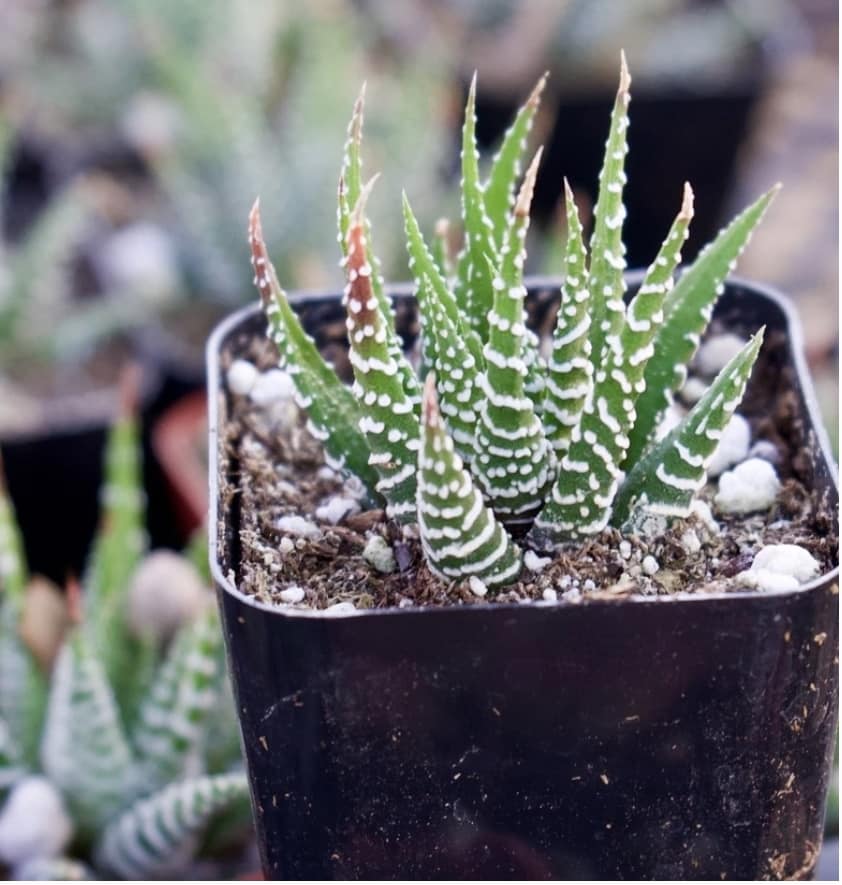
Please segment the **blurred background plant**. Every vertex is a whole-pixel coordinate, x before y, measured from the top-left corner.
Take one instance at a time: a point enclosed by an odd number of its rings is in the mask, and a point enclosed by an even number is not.
[[[110,430],[106,454],[102,521],[81,587],[71,578],[65,595],[49,582],[28,575],[13,508],[0,485],[0,842],[0,862],[18,879],[89,878],[96,874],[131,879],[158,878],[166,874],[191,878],[208,829],[214,828],[205,853],[242,855],[251,833],[248,791],[242,766],[234,706],[224,664],[222,633],[208,575],[205,536],[202,532],[186,555],[146,550],[137,419],[128,409]],[[206,871],[224,872],[224,865]]]

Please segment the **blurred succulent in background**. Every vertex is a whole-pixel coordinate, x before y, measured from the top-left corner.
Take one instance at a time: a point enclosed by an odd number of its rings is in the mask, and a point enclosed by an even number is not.
[[[321,173],[339,148],[340,126],[358,83],[368,76],[380,99],[369,123],[371,153],[386,175],[399,170],[403,182],[432,201],[439,189],[437,164],[445,148],[447,121],[441,114],[443,68],[426,60],[380,52],[377,36],[351,0],[330,0],[316,4],[285,4],[255,0],[129,0],[116,6],[96,0],[84,0],[61,12],[60,37],[41,34],[44,59],[28,100],[44,109],[36,120],[53,107],[65,127],[117,128],[154,174],[161,205],[169,212],[187,292],[230,305],[249,297],[240,272],[248,253],[238,223],[259,191],[271,208],[272,251],[281,272],[298,286],[327,285],[335,275],[335,256],[321,234],[332,217],[329,208],[334,184]],[[382,253],[390,270],[402,258],[398,223],[383,224]]]
[[[245,831],[249,821],[248,790],[241,768],[236,722],[224,667],[221,630],[207,580],[192,563],[203,561],[199,546],[186,557],[144,553],[143,512],[137,423],[129,410],[113,425],[107,445],[102,523],[81,589],[71,581],[66,596],[66,626],[47,673],[36,658],[23,628],[31,602],[21,543],[9,500],[0,492],[0,793],[6,800],[0,811],[0,861],[11,867],[16,877],[75,878],[97,874],[133,879],[185,874],[209,824],[215,826],[215,845]],[[156,607],[163,617],[148,616]]]

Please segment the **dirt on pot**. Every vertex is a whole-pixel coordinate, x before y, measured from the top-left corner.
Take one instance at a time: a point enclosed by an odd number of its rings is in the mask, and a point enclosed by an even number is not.
[[[288,398],[257,402],[249,396],[230,395],[223,444],[237,483],[222,475],[223,497],[235,504],[239,517],[237,573],[230,578],[241,591],[260,600],[291,607],[324,609],[350,603],[357,609],[506,602],[521,603],[539,601],[575,604],[587,598],[619,598],[635,594],[650,596],[746,590],[736,576],[750,567],[761,546],[793,543],[809,551],[825,573],[835,565],[837,542],[835,522],[826,502],[815,499],[808,490],[810,459],[792,371],[783,356],[787,345],[783,332],[770,333],[739,412],[750,422],[752,442],[766,441],[764,457],[773,462],[782,485],[772,508],[743,517],[716,513],[714,523],[703,509],[654,536],[624,536],[613,527],[581,543],[567,546],[552,557],[537,551],[527,551],[520,581],[488,595],[480,582],[443,582],[427,569],[416,532],[387,519],[383,510],[367,509],[362,489],[326,466],[321,445],[307,430],[306,418]],[[222,355],[226,373],[236,359],[245,358],[264,373],[278,364],[274,346],[263,338],[237,342]],[[699,497],[712,509],[717,483],[711,480]],[[347,372],[340,347],[330,354],[341,376]],[[720,335],[724,330],[714,322],[708,337]],[[378,535],[385,543],[371,542]]]

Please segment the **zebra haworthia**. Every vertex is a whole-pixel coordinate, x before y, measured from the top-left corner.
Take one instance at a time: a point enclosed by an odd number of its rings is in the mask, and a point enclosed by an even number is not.
[[[567,228],[566,265],[556,325],[546,361],[540,354],[538,338],[526,327],[524,273],[531,202],[540,160],[540,150],[518,186],[520,165],[545,81],[542,77],[506,134],[485,178],[476,140],[476,77],[470,85],[462,133],[462,248],[452,274],[446,232],[439,229],[431,250],[404,193],[403,214],[410,268],[417,289],[423,373],[427,373],[423,414],[418,416],[413,385],[401,382],[408,365],[393,346],[389,305],[378,294],[368,227],[362,211],[367,193],[360,176],[361,101],[356,105],[349,132],[340,198],[340,220],[348,279],[345,295],[355,401],[343,420],[356,428],[346,436],[356,458],[344,457],[345,468],[354,473],[367,451],[367,469],[377,471],[376,490],[388,500],[390,513],[404,523],[417,522],[426,559],[434,573],[448,580],[474,576],[495,587],[517,579],[521,550],[506,531],[530,532],[525,543],[543,547],[579,540],[612,525],[633,524],[636,508],[671,507],[678,514],[703,480],[702,460],[736,404],[758,352],[760,337],[743,353],[737,370],[712,388],[667,443],[652,443],[654,426],[686,370],[726,275],[775,193],[770,192],[739,216],[672,286],[692,215],[693,196],[688,184],[677,217],[629,306],[625,306],[624,190],[631,78],[623,56],[617,94],[611,116],[590,238],[587,242],[570,186],[565,182]],[[342,439],[321,409],[327,451]],[[281,357],[289,363],[296,354],[288,347]],[[306,377],[303,370],[292,373],[297,384]]]

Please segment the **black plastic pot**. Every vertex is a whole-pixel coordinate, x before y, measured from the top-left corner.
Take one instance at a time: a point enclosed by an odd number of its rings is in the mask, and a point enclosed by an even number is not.
[[[221,353],[264,329],[257,309],[239,312],[220,326],[209,343],[211,498],[211,555],[242,728],[264,870],[267,878],[389,878],[736,879],[809,877],[820,847],[838,701],[838,568],[794,592],[598,599],[579,604],[479,605],[441,609],[384,609],[345,617],[295,616],[255,601],[237,591],[237,467],[219,444],[228,406],[219,366]],[[754,402],[761,410],[794,380],[797,417],[803,419],[807,454],[799,468],[819,505],[836,510],[837,484],[805,372],[798,326],[784,298],[760,288],[732,281],[717,308],[717,316],[743,331],[766,323],[769,353]],[[306,323],[339,309],[335,298],[298,302]],[[538,303],[547,281],[531,281]]]

